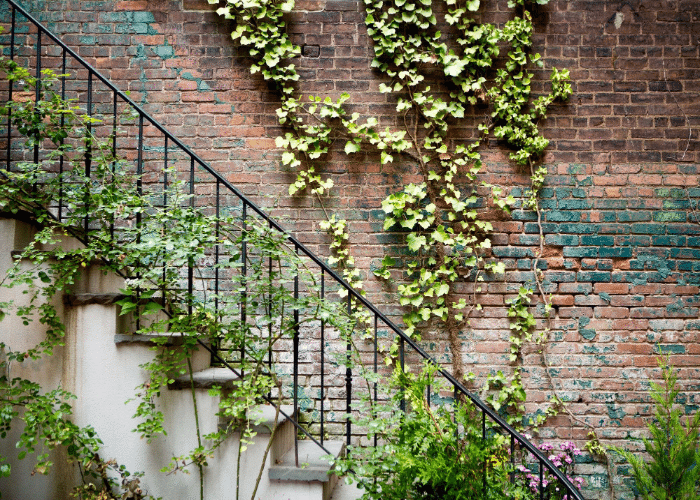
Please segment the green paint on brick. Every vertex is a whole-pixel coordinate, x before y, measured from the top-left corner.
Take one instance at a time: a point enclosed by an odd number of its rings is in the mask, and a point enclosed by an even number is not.
[[[622,247],[610,248],[604,247],[599,249],[599,256],[602,258],[631,258],[633,255],[633,249],[630,247]]]
[[[586,235],[581,237],[581,245],[588,246],[610,246],[614,245],[614,236],[594,236]]]
[[[545,237],[545,244],[553,246],[575,246],[579,244],[579,237],[576,235],[566,235],[550,234],[546,234]]]
[[[653,220],[657,222],[686,222],[686,212],[660,211],[653,213]]]
[[[665,234],[666,227],[664,225],[656,224],[632,224],[631,232],[638,234]]]
[[[672,344],[668,344],[666,345],[656,345],[654,348],[654,352],[657,354],[686,354],[686,349],[684,345]]]
[[[594,247],[565,247],[563,251],[564,257],[583,258],[593,258],[598,256],[598,248]]]
[[[581,213],[573,211],[551,211],[545,212],[545,217],[547,221],[564,222],[576,222],[580,221],[581,217]]]
[[[599,295],[600,298],[604,301],[608,303],[612,302],[611,301],[611,298],[609,294],[604,292],[601,292]]]

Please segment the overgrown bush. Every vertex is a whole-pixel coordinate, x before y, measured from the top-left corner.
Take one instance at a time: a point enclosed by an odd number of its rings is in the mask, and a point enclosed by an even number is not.
[[[632,475],[636,492],[643,500],[700,500],[700,411],[693,417],[686,417],[677,402],[680,390],[677,385],[677,378],[674,368],[662,360],[660,364],[662,370],[663,384],[651,383],[650,395],[655,403],[654,418],[647,425],[650,435],[649,439],[643,439],[644,447],[649,459],[619,448],[614,448],[632,467]]]

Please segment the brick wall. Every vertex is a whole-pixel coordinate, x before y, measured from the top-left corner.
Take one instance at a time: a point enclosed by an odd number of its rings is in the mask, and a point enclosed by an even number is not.
[[[700,321],[698,317],[700,285],[700,219],[695,209],[699,200],[698,171],[700,160],[700,3],[695,0],[643,1],[558,0],[537,9],[535,39],[547,65],[570,69],[575,93],[567,104],[555,106],[542,129],[551,142],[545,158],[550,174],[542,196],[546,259],[542,260],[546,290],[553,294],[555,309],[547,360],[555,389],[578,418],[599,428],[609,443],[623,444],[625,438],[637,436],[651,410],[646,392],[650,380],[658,379],[657,355],[670,352],[672,363],[679,367],[687,412],[700,408]],[[72,0],[64,2],[26,1],[26,6],[133,97],[237,186],[283,219],[308,244],[323,254],[327,239],[314,229],[323,212],[312,198],[287,196],[287,186],[295,175],[281,167],[273,138],[281,132],[274,113],[278,101],[259,75],[249,75],[249,59],[230,42],[229,27],[204,0],[110,1]],[[372,50],[365,35],[361,2],[345,0],[300,0],[288,26],[295,42],[302,46],[300,90],[308,94],[336,96],[349,91],[353,109],[365,115],[379,115],[383,123],[394,123],[393,105],[377,90],[381,79],[369,69]],[[399,256],[404,251],[400,236],[382,232],[381,200],[404,183],[419,180],[410,165],[381,165],[372,152],[348,160],[339,150],[332,153],[322,168],[335,179],[337,188],[325,204],[350,221],[352,252],[369,283],[370,296],[392,315],[399,312],[390,289],[374,281],[369,271],[387,250]],[[493,255],[504,260],[508,268],[504,279],[488,282],[482,300],[487,307],[474,315],[471,329],[463,333],[466,361],[481,375],[495,368],[507,370],[508,321],[505,304],[519,286],[532,280],[531,264],[538,247],[534,214],[517,210],[509,220],[496,219]],[[484,180],[506,186],[518,197],[529,178],[507,162],[497,140],[484,153],[487,165]],[[525,351],[524,376],[534,413],[552,393],[541,354],[534,347]],[[562,415],[551,421],[543,435],[585,441],[586,428]],[[589,475],[588,498],[606,498],[604,467],[591,463],[580,466]],[[489,1],[483,19],[502,21],[504,5]],[[433,331],[427,342],[441,354],[442,334]]]

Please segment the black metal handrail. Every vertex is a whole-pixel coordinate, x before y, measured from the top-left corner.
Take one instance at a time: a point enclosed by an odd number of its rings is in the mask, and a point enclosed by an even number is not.
[[[380,326],[391,331],[399,339],[402,366],[407,346],[420,357],[437,365],[439,374],[453,387],[455,398],[462,397],[469,399],[482,413],[482,426],[484,439],[487,433],[486,418],[494,422],[499,428],[510,436],[511,455],[515,450],[516,444],[534,456],[539,466],[540,483],[539,494],[541,500],[546,497],[542,479],[545,470],[552,474],[564,488],[570,499],[583,500],[582,495],[560,470],[534,445],[505,421],[501,416],[465,387],[434,360],[396,325],[317,256],[210,166],[195,153],[81,57],[46,28],[14,0],[2,0],[10,9],[10,41],[9,54],[11,59],[15,58],[15,47],[19,14],[37,29],[35,59],[37,77],[40,78],[42,67],[42,38],[46,36],[59,47],[63,75],[69,58],[87,71],[87,113],[92,114],[95,83],[100,81],[112,94],[112,102],[115,118],[114,131],[116,132],[117,102],[125,104],[138,116],[137,163],[139,169],[143,161],[144,145],[144,127],[150,124],[162,134],[164,141],[165,166],[167,166],[169,149],[174,147],[189,159],[190,169],[190,192],[194,195],[196,182],[195,167],[203,169],[216,184],[216,214],[221,208],[222,190],[235,196],[241,203],[243,225],[247,220],[249,210],[267,224],[284,235],[297,253],[311,260],[321,270],[321,293],[324,298],[326,276],[347,292],[347,303],[348,311],[361,306],[365,308],[373,319],[374,339],[374,371],[377,372],[377,337]],[[299,405],[297,393],[298,386],[299,336],[294,337],[294,375],[293,379],[294,415],[282,414],[291,420],[298,429],[328,452],[323,443],[324,408],[323,404],[324,378],[324,359],[323,336],[321,344],[321,388],[320,435],[318,440],[295,419]],[[349,416],[352,411],[352,368],[348,365],[345,370],[346,398],[345,436],[347,444],[351,444],[352,422]],[[10,168],[12,139],[11,120],[8,116],[7,131],[7,167]],[[203,344],[221,364],[238,374],[237,369],[208,345]],[[188,275],[188,290],[192,294],[194,277],[191,266]],[[89,150],[86,159],[86,175],[90,175],[90,155]],[[38,163],[39,154],[38,145],[33,150],[34,163]],[[9,82],[8,101],[13,99],[13,83]],[[66,93],[66,79],[62,76],[62,98]],[[61,199],[58,203],[58,219],[62,216]],[[87,234],[90,222],[86,216],[84,228]],[[299,283],[295,281],[295,294],[299,294]],[[219,277],[217,272],[215,287],[219,290]],[[242,251],[246,253],[245,242]],[[36,98],[40,98],[38,88]],[[116,141],[113,146],[116,152]]]

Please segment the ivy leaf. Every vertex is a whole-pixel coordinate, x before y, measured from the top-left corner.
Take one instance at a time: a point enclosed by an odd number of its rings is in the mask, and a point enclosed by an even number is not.
[[[352,141],[348,141],[345,146],[345,153],[348,154],[355,153],[360,151],[360,145],[357,144]]]
[[[420,250],[422,246],[426,245],[426,237],[422,235],[417,235],[414,233],[410,233],[407,237],[407,242],[410,250],[416,252]]]
[[[468,10],[474,12],[478,11],[480,4],[480,0],[467,0],[467,6]]]

